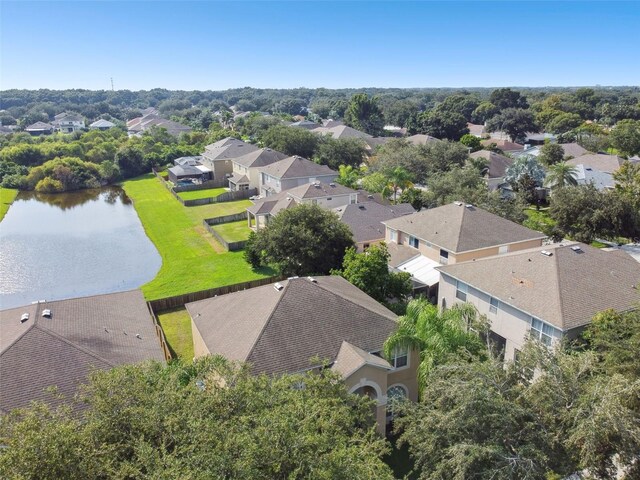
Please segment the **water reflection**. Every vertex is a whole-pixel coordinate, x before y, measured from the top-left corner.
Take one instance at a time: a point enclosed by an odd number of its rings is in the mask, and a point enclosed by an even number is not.
[[[122,291],[139,287],[153,278],[161,266],[161,258],[144,231],[133,205],[122,189],[115,187],[59,194],[20,193],[0,224],[0,309],[16,307],[38,299],[50,300]]]
[[[130,205],[131,201],[120,187],[115,186],[111,186],[100,189],[88,189],[70,192],[56,194],[33,192],[21,192],[17,200],[20,201],[36,200],[36,201],[58,207],[63,210],[71,209],[89,202],[101,200],[109,204],[114,204],[119,202],[125,205]]]

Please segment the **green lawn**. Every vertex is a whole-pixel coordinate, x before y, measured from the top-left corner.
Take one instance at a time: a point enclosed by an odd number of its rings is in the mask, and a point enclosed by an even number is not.
[[[243,212],[253,204],[250,200],[237,200],[237,201],[217,203],[191,207],[185,207],[186,213],[194,222],[202,223],[203,219],[234,214]]]
[[[527,218],[522,225],[533,230],[544,232],[549,231],[555,225],[555,221],[550,217],[548,212],[548,208],[543,208],[538,211],[534,207],[523,210]]]
[[[202,218],[243,211],[251,202],[245,201],[208,205],[200,207],[183,207],[160,182],[155,176],[149,174],[123,182],[123,186],[127,194],[133,201],[137,212],[148,236],[155,245],[163,260],[162,266],[156,277],[150,282],[142,286],[142,290],[147,300],[155,299],[253,280],[275,274],[272,270],[266,269],[256,272],[245,262],[242,251],[234,252],[225,252],[202,225]]]
[[[179,197],[185,200],[193,200],[212,197],[216,197],[228,191],[224,188],[216,188],[212,189],[201,190],[182,192],[178,193]]]
[[[0,186],[0,221],[3,219],[13,201],[14,201],[19,191],[14,189],[1,188]]]
[[[212,228],[222,236],[222,238],[228,242],[235,242],[247,240],[251,231],[246,220],[236,222],[232,222],[216,225]]]
[[[185,308],[180,307],[155,314],[161,326],[170,349],[173,356],[177,356],[186,360],[191,360],[194,355],[191,322],[190,316]]]

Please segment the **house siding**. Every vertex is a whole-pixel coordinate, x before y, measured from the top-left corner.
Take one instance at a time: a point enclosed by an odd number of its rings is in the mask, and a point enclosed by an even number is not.
[[[195,323],[192,318],[191,322],[192,334],[194,350],[194,358],[198,358],[210,354],[210,352],[205,343]]]

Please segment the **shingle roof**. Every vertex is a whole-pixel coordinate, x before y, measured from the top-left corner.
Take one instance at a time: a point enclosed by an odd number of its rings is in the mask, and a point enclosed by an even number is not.
[[[177,165],[190,165],[195,166],[201,163],[201,156],[184,156],[178,158],[174,160],[174,164]]]
[[[311,366],[310,359],[316,356],[331,361],[335,361],[344,340],[366,352],[380,351],[386,339],[396,326],[394,314],[340,276],[319,276],[313,282],[307,278],[296,278],[283,281],[281,290],[276,290],[273,284],[188,304],[187,309],[210,352],[221,354],[231,359],[247,361],[252,364],[254,372],[272,374],[301,371]]]
[[[369,365],[386,370],[390,370],[394,368],[387,361],[382,358],[367,352],[346,341],[343,341],[334,363],[331,368],[338,373],[344,378],[348,377],[364,365]]]
[[[416,145],[424,145],[430,142],[432,142],[441,141],[437,138],[429,135],[423,134],[415,134],[417,135],[413,135],[406,138],[411,144]]]
[[[292,156],[261,168],[261,171],[273,177],[281,179],[286,178],[299,178],[334,175],[337,176],[337,172],[324,165],[320,165],[299,156]]]
[[[383,222],[387,226],[414,236],[420,239],[434,244],[451,252],[457,253],[530,240],[546,238],[543,234],[534,231],[474,206],[466,206],[455,202],[450,204]]]
[[[257,199],[253,205],[247,208],[247,211],[255,215],[266,215],[264,214],[276,215],[279,211],[296,206],[298,203],[295,198],[287,194],[288,191],[284,191],[267,197],[263,199]]]
[[[564,152],[564,156],[578,157],[589,153],[589,151],[584,148],[576,143],[569,143],[565,144],[558,144],[563,148]]]
[[[57,385],[60,392],[70,397],[91,368],[104,368],[151,359],[162,361],[164,356],[141,291],[134,291],[48,302],[0,311],[0,409],[7,411],[36,399],[53,400],[42,391],[48,386]],[[52,318],[45,318],[41,315],[45,309],[51,309]],[[29,313],[29,319],[23,323],[19,320],[23,313]]]
[[[39,121],[33,124],[32,124],[25,128],[26,132],[27,131],[50,130],[54,128],[53,125]]]
[[[258,150],[256,146],[231,137],[227,137],[205,147],[205,151],[202,155],[207,159],[211,161],[220,160],[226,160],[238,158],[248,153]]]
[[[497,147],[504,151],[515,151],[524,150],[524,145],[516,143],[506,140],[502,139],[490,138],[491,139],[482,140],[481,143],[484,146],[489,146],[492,144],[496,144]]]
[[[329,184],[321,182],[314,182],[305,184],[256,200],[254,204],[247,209],[250,213],[257,214],[262,214],[269,213],[274,215],[281,210],[296,205],[306,199],[315,199],[324,197],[343,196],[357,193],[356,191],[338,184]],[[349,202],[349,198],[345,198],[345,205]]]
[[[353,138],[369,139],[374,138],[370,135],[364,132],[355,129],[346,125],[339,125],[331,127],[319,127],[313,130],[313,132],[325,135],[331,135],[334,139]]]
[[[607,309],[627,310],[640,302],[640,291],[634,288],[640,281],[640,264],[623,252],[607,252],[582,244],[541,247],[537,249],[440,267],[440,271],[474,287],[516,308],[541,319],[565,331],[588,324],[597,312]],[[551,257],[541,254],[542,249],[551,252]],[[577,246],[581,249],[578,253],[573,248]]]
[[[90,124],[90,128],[110,128],[115,126],[115,124],[111,122],[104,119],[100,119]]]
[[[488,161],[488,172],[489,178],[499,178],[504,177],[507,168],[511,166],[514,161],[512,158],[493,152],[485,150],[481,150],[470,154],[470,157],[475,159],[482,158]]]
[[[165,128],[169,134],[176,136],[182,132],[191,132],[192,128],[162,117],[155,113],[151,113],[127,122],[127,127],[130,132],[142,132],[147,130],[154,126]]]
[[[236,185],[241,184],[248,184],[249,180],[247,176],[242,174],[235,174],[230,177],[229,177],[228,181]]]
[[[575,166],[581,164],[596,170],[608,173],[613,173],[618,170],[625,160],[615,155],[599,154],[585,154],[567,161],[568,164]]]
[[[234,162],[246,167],[250,168],[263,167],[284,159],[288,157],[286,154],[267,148],[262,148],[243,155],[234,159]]]
[[[613,177],[610,173],[602,172],[580,164],[576,166],[577,172],[576,179],[579,185],[585,185],[592,184],[599,190],[614,188],[615,184]]]
[[[382,205],[374,201],[369,201],[357,204],[350,204],[340,207],[334,209],[342,222],[349,226],[353,234],[355,243],[383,239],[385,236],[385,227],[382,222],[413,213],[416,211],[410,204]]]

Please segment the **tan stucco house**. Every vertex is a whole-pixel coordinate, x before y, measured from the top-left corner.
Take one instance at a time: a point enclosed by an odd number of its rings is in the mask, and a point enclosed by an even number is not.
[[[204,151],[201,155],[203,165],[209,167],[213,172],[213,180],[219,180],[233,175],[233,165],[232,160],[259,149],[256,146],[231,137],[227,137],[212,144],[206,146]]]
[[[316,182],[331,183],[338,177],[338,173],[326,166],[317,164],[300,156],[291,156],[260,169],[260,195],[265,196],[270,196],[295,187]]]
[[[327,367],[339,373],[344,379],[346,387],[350,392],[366,395],[376,401],[375,415],[379,432],[384,433],[387,422],[389,398],[405,397],[415,402],[418,396],[417,381],[418,351],[399,351],[390,359],[384,359],[381,354],[384,342],[396,327],[396,315],[341,277],[335,276],[318,277],[292,278],[281,282],[187,304],[186,308],[191,317],[195,357],[218,353],[231,360],[249,362],[253,372],[274,375]],[[314,359],[323,359],[326,363],[319,363]]]
[[[438,299],[441,308],[446,308],[458,302],[469,302],[476,306],[479,312],[486,315],[491,322],[492,339],[504,352],[504,360],[514,360],[529,335],[548,345],[564,337],[573,338],[590,322],[595,314],[606,309],[625,310],[638,307],[640,300],[640,264],[629,255],[621,251],[608,252],[578,243],[547,246],[484,259],[438,267],[441,275]]]
[[[260,187],[260,168],[267,166],[283,159],[288,158],[286,154],[267,148],[262,148],[232,159],[232,175],[229,179],[229,187],[232,191],[236,190],[257,189]]]

